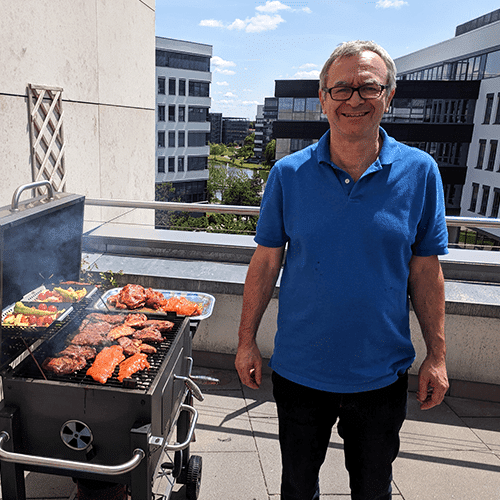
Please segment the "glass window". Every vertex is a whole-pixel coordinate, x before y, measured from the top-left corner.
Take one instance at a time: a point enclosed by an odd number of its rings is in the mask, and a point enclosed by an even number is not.
[[[489,186],[483,186],[481,205],[479,212],[480,215],[485,215],[486,213],[488,203],[490,188]]]
[[[165,106],[163,105],[159,105],[158,108],[158,121],[165,121]]]
[[[169,95],[176,95],[176,79],[174,78],[170,78],[169,81]]]
[[[185,147],[185,131],[178,131],[178,147]]]
[[[486,167],[486,170],[491,171],[493,171],[496,158],[497,148],[498,144],[498,140],[496,140],[492,139],[491,141],[490,139],[490,150],[489,154],[488,163]]]
[[[498,188],[494,188],[494,195],[490,217],[494,218],[498,218],[499,214],[500,204],[500,191]]]
[[[484,75],[484,78],[488,78],[495,77],[500,75],[500,51],[496,51],[488,54],[487,57]]]
[[[208,72],[210,71],[210,57],[190,54],[179,53],[160,49],[156,49],[156,66],[184,69]]]
[[[166,90],[165,85],[165,78],[161,77],[159,77],[158,80],[158,94],[165,94]]]
[[[189,96],[200,97],[209,97],[209,83],[207,82],[203,82],[189,80]]]
[[[188,134],[188,147],[197,147],[206,146],[208,143],[208,134],[205,132],[199,132],[189,131]]]
[[[477,200],[479,188],[479,184],[473,182],[472,187],[472,191],[470,204],[469,209],[469,211],[475,212],[477,203]]]
[[[175,157],[169,157],[168,160],[168,172],[175,172]]]
[[[178,121],[181,122],[185,122],[185,106],[179,106],[178,111]]]
[[[306,99],[304,98],[295,98],[294,100],[293,111],[296,112],[304,112],[305,110],[305,105]]]
[[[179,95],[181,96],[185,96],[186,94],[186,80],[184,79],[179,79]]]
[[[495,117],[494,124],[500,124],[500,93],[498,93],[497,96],[497,106],[496,113]]]
[[[187,167],[188,171],[204,170],[207,169],[208,160],[208,156],[189,156],[188,159],[188,165]]]
[[[157,162],[157,167],[158,173],[165,173],[165,157],[158,157]]]
[[[191,122],[206,122],[208,119],[208,108],[203,107],[189,106],[188,111],[188,121]]]
[[[175,131],[169,131],[168,136],[168,147],[175,147]]]
[[[180,172],[184,172],[184,157],[178,157],[178,167],[177,171]]]
[[[158,131],[158,147],[160,148],[164,148],[165,146],[165,131]]]
[[[170,122],[175,121],[175,105],[169,105],[169,115],[168,119]]]
[[[490,93],[492,94],[487,94],[486,99],[486,104],[485,113],[483,121],[483,124],[488,124],[490,123],[492,108],[493,106],[494,94]]]
[[[479,142],[479,149],[477,163],[475,168],[478,169],[482,169],[486,145],[486,140],[484,139],[480,139]]]

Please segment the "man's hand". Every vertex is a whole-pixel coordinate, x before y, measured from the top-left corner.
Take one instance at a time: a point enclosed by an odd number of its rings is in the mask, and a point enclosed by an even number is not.
[[[239,346],[238,349],[235,361],[235,366],[238,372],[241,382],[245,385],[253,389],[258,389],[262,380],[262,356],[255,342],[248,346]]]
[[[426,410],[436,406],[442,402],[449,387],[446,366],[444,360],[437,361],[427,356],[420,367],[418,378],[418,384],[417,399],[421,404],[420,409]]]

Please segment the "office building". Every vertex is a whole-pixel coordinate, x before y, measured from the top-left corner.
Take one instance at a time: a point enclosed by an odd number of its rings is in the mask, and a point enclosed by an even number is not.
[[[210,92],[211,77],[210,64],[212,53],[212,46],[192,42],[156,37],[156,80],[157,84],[156,101],[156,199],[164,201],[198,202],[206,200],[206,187],[209,174],[208,167],[210,124],[209,113],[211,103]]]

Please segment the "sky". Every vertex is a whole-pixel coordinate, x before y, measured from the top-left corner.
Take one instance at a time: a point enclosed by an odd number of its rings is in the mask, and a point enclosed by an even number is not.
[[[156,36],[212,45],[211,69],[212,73],[211,95],[212,99],[211,112],[221,113],[225,116],[255,119],[258,104],[264,104],[264,98],[274,96],[275,80],[292,79],[317,79],[324,63],[336,46],[345,41],[358,39],[375,41],[384,47],[394,59],[454,37],[456,26],[500,8],[498,0],[465,1],[459,0],[320,0],[298,1],[276,0],[156,0]]]

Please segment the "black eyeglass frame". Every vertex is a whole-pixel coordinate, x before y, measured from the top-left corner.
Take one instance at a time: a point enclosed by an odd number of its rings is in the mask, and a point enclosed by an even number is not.
[[[358,87],[338,86],[340,87],[323,88],[323,91],[327,92],[330,96],[332,100],[339,101],[348,101],[353,95],[356,90],[361,99],[365,100],[376,99],[380,97],[384,91],[390,87],[389,85],[384,85],[376,83],[369,83]],[[363,97],[361,93],[361,89],[365,87],[376,86],[380,87],[380,91],[377,96],[371,97]],[[351,94],[346,98],[340,99],[332,97],[331,91],[336,88],[341,88],[345,89],[349,88],[351,90]]]

